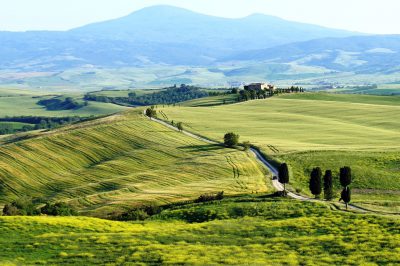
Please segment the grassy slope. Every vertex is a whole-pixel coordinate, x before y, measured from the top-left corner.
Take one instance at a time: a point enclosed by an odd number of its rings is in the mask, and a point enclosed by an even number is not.
[[[244,152],[205,144],[146,119],[135,110],[130,112],[84,123],[43,134],[35,138],[6,145],[0,146],[0,178],[6,184],[0,198],[3,203],[17,196],[27,195],[58,200],[66,200],[75,205],[86,214],[102,216],[126,206],[130,206],[144,202],[166,203],[193,198],[204,192],[214,192],[223,190],[228,193],[239,193],[268,190],[262,170],[255,160]]]
[[[218,96],[208,97],[197,99],[192,100],[181,103],[179,103],[179,105],[187,107],[200,107],[215,106],[224,104],[224,100],[226,105],[227,104],[235,103],[236,101],[237,96],[235,95],[230,94],[228,95],[222,95]]]
[[[384,196],[369,203],[380,205],[387,205],[388,209],[399,211],[400,207],[398,191],[400,190],[400,174],[398,167],[400,160],[400,137],[399,133],[400,125],[400,105],[397,97],[387,97],[351,95],[307,94],[298,95],[287,95],[264,100],[253,101],[225,106],[199,108],[177,107],[168,107],[163,109],[164,113],[171,119],[183,122],[187,128],[209,137],[220,140],[225,132],[232,131],[239,133],[243,141],[248,140],[258,146],[266,153],[274,156],[278,159],[290,163],[294,177],[291,182],[294,187],[302,188],[304,192],[308,191],[307,184],[310,168],[320,166],[324,169],[331,169],[337,172],[339,168],[345,165],[353,166],[355,178],[353,187],[361,189],[353,197],[355,201],[366,201],[362,194],[373,194],[375,198],[383,193],[389,193],[391,197]]]
[[[126,108],[112,104],[95,102],[89,102],[88,106],[86,106],[76,110],[48,111],[42,106],[36,104],[42,98],[32,98],[32,96],[22,96],[2,97],[0,95],[0,117],[11,116],[46,116],[50,117],[73,116],[80,116],[103,115],[115,113],[121,111],[126,110]]]
[[[165,211],[148,221],[133,223],[114,222],[92,218],[76,217],[67,218],[41,217],[0,217],[0,247],[0,263],[21,264],[50,264],[77,265],[106,264],[113,265],[146,263],[151,264],[186,264],[213,265],[217,264],[250,265],[380,265],[388,264],[395,265],[400,262],[400,226],[399,219],[350,214],[328,210],[326,206],[313,203],[252,197],[234,199],[227,199],[215,204],[196,204]],[[205,221],[201,223],[186,223],[187,220],[199,219]]]

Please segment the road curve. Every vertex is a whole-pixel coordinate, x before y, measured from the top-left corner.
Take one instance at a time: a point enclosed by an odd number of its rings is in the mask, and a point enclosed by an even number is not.
[[[274,176],[278,176],[278,170],[263,157],[260,152],[253,148],[250,148],[250,150],[257,159],[265,166],[266,166],[273,175]],[[203,137],[192,133],[182,129],[181,133],[191,137],[209,144],[220,144],[220,143]],[[287,192],[287,195],[292,198],[298,200],[305,201],[324,202],[321,200],[315,199],[296,194],[292,192]],[[162,120],[155,118],[148,118],[151,120],[158,123],[163,125],[175,131],[179,131],[177,128],[166,122]],[[272,183],[274,187],[277,191],[283,191],[284,189],[283,184],[277,179],[272,179]],[[351,210],[364,213],[369,212],[374,212],[369,210],[352,205],[348,203],[348,209]],[[144,110],[144,115],[146,116]],[[344,203],[341,204],[344,205]]]

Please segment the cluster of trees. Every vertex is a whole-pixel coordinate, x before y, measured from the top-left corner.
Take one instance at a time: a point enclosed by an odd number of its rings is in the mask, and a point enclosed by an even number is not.
[[[301,87],[297,86],[292,86],[288,88],[277,88],[274,92],[274,94],[278,94],[291,93],[300,93],[305,92],[305,89]]]
[[[306,91],[301,87],[296,86],[292,86],[288,88],[287,88],[267,89],[262,89],[246,88],[246,86],[244,90],[233,89],[231,93],[234,94],[238,94],[238,96],[237,100],[240,101],[245,101],[259,99],[264,99],[268,97],[272,97],[274,95],[286,93],[298,93]]]
[[[138,96],[135,92],[128,93],[128,97],[111,97],[99,95],[95,95],[94,93],[89,93],[85,95],[84,99],[88,101],[95,101],[111,103],[122,105],[137,106],[153,105],[162,104],[173,104],[194,99],[206,97],[210,95],[210,93],[199,87],[191,86],[183,84],[179,87],[175,86],[167,88],[164,90],[157,92],[142,95]]]
[[[4,124],[0,124],[0,135],[5,134],[10,134],[20,132],[24,132],[32,130],[45,129],[51,129],[59,127],[65,125],[88,120],[88,118],[82,118],[78,116],[66,117],[52,117],[30,116],[18,116],[14,117],[8,117],[0,118],[0,122],[15,122],[31,124],[34,126],[26,125],[19,129],[13,129],[10,125]]]
[[[79,102],[76,100],[70,97],[66,97],[65,99],[59,98],[46,99],[38,101],[37,104],[43,106],[45,106],[47,110],[57,111],[58,110],[67,110],[78,109],[88,105],[88,101]]]
[[[60,216],[70,216],[77,215],[77,213],[72,207],[67,204],[62,202],[54,203],[47,203],[41,208],[30,199],[28,198],[20,198],[5,205],[3,209],[3,216],[31,216],[45,214],[45,215]]]
[[[331,170],[326,170],[322,178],[322,172],[320,167],[316,167],[311,171],[309,184],[309,188],[311,192],[315,197],[315,198],[319,198],[322,192],[323,187],[324,197],[327,200],[332,200],[334,196],[333,189],[333,178]],[[351,192],[349,186],[351,184],[352,180],[351,172],[351,168],[346,166],[340,169],[340,182],[343,188],[340,200],[342,200],[346,203],[346,208],[351,199]],[[323,183],[321,182],[323,178]]]
[[[271,97],[273,94],[272,90],[255,89],[246,89],[238,91],[238,101],[245,101],[259,99],[264,99],[268,97]]]

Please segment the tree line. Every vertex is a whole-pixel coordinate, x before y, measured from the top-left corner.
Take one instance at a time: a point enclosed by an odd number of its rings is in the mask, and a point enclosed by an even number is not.
[[[287,93],[300,93],[305,91],[304,88],[296,86],[292,86],[288,88],[267,89],[255,88],[246,88],[246,86],[243,90],[239,90],[236,88],[232,89],[232,94],[238,94],[237,99],[238,102],[243,101],[254,100],[259,99],[263,99],[274,96],[275,95]]]
[[[120,105],[135,106],[157,105],[160,104],[172,104],[189,100],[206,97],[210,95],[210,93],[199,87],[182,84],[183,85],[170,87],[158,92],[151,93],[142,95],[138,95],[134,92],[130,92],[127,97],[112,97],[101,95],[97,95],[93,93],[89,93],[84,96],[84,100],[90,101],[94,101],[112,103]]]

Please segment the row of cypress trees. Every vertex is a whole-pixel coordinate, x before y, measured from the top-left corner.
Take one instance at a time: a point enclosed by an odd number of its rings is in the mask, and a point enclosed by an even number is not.
[[[331,170],[326,170],[322,177],[322,171],[320,167],[315,167],[311,172],[310,177],[309,186],[311,193],[316,197],[314,198],[319,198],[321,194],[323,188],[324,195],[324,199],[329,201],[334,198],[333,175]],[[348,205],[351,200],[351,191],[349,187],[352,181],[351,167],[346,166],[341,168],[340,169],[340,183],[343,188],[341,195],[340,201],[343,200],[346,205],[346,210]],[[286,184],[289,183],[289,172],[288,167],[286,163],[282,163],[278,169],[278,181],[284,185],[284,189],[283,194],[286,195]]]
[[[316,197],[314,198],[319,198],[323,187],[324,195],[325,200],[332,200],[334,196],[333,189],[333,178],[331,170],[326,170],[323,179],[323,185],[322,182],[322,172],[320,167],[315,167],[311,172],[310,177],[309,186],[311,193]],[[346,205],[347,210],[347,206],[351,199],[351,191],[349,187],[352,181],[351,168],[347,166],[340,168],[340,183],[343,188],[340,200],[344,201]]]

